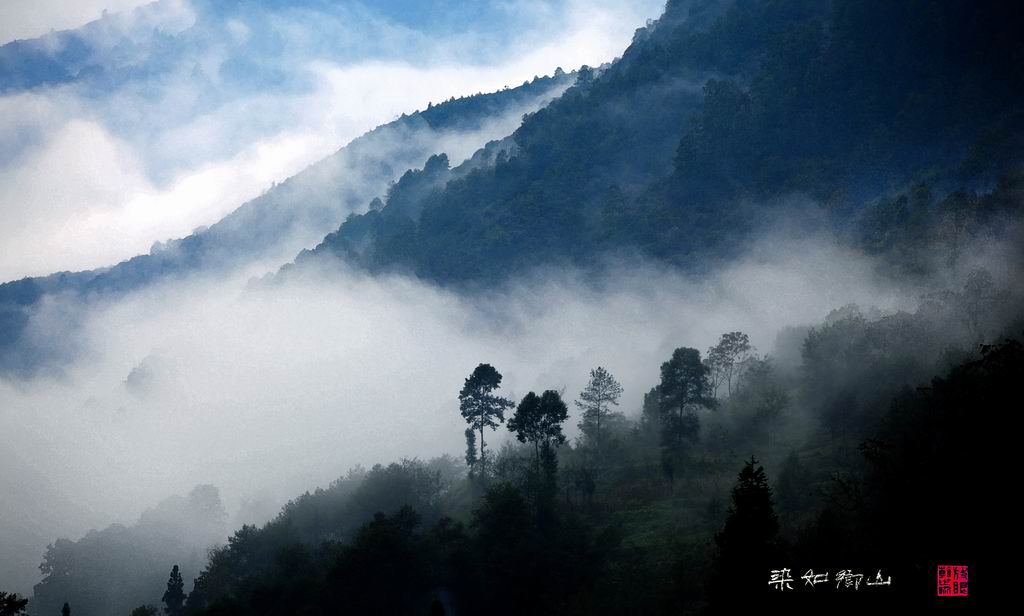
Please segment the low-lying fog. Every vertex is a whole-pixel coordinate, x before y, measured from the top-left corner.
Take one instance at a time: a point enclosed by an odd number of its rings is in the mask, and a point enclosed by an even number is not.
[[[582,388],[592,366],[605,365],[624,385],[623,411],[636,412],[645,392],[657,382],[659,366],[678,345],[707,349],[723,331],[745,330],[761,352],[771,352],[776,333],[786,325],[819,322],[831,309],[853,301],[887,310],[913,307],[918,290],[893,288],[874,279],[869,262],[824,240],[781,241],[777,238],[754,245],[748,258],[699,283],[652,265],[622,265],[597,286],[572,273],[536,274],[483,296],[467,297],[401,276],[374,278],[337,266],[268,284],[245,280],[198,280],[162,285],[109,304],[86,307],[52,302],[35,316],[32,327],[53,336],[71,311],[86,310],[83,328],[58,339],[76,349],[76,359],[65,373],[22,381],[0,381],[0,449],[3,453],[0,540],[13,547],[0,569],[31,581],[45,545],[61,535],[76,539],[89,528],[134,521],[143,510],[171,494],[185,494],[200,482],[216,485],[233,516],[246,499],[268,499],[278,504],[308,489],[325,485],[354,465],[463,452],[463,424],[456,397],[464,379],[480,361],[491,363],[505,376],[503,393],[517,398],[529,391],[562,387],[571,398]]]

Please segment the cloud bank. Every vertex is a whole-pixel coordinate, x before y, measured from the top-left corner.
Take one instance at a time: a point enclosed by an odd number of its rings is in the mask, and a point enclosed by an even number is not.
[[[745,330],[761,352],[770,352],[777,330],[787,325],[818,322],[832,308],[855,301],[889,310],[911,305],[914,294],[876,281],[868,262],[826,240],[776,241],[757,245],[747,258],[700,282],[650,264],[623,265],[597,284],[574,272],[538,272],[485,295],[466,297],[402,276],[375,278],[332,265],[272,284],[210,279],[164,284],[85,311],[78,339],[65,341],[80,350],[79,358],[63,376],[0,383],[0,443],[16,470],[7,494],[32,494],[36,478],[45,478],[50,501],[65,503],[60,514],[36,529],[36,539],[2,564],[28,581],[44,545],[60,534],[76,536],[92,525],[133,520],[148,505],[203,482],[218,485],[230,512],[251,499],[283,500],[336,478],[353,465],[462,452],[463,426],[456,397],[463,380],[480,361],[494,364],[505,376],[504,394],[515,397],[553,387],[575,397],[595,364],[607,366],[626,387],[622,410],[636,412],[646,391],[657,382],[659,366],[678,345],[706,349],[722,331]],[[52,502],[25,503],[16,497],[3,502],[4,542],[17,523],[35,517],[34,507],[53,507]],[[32,327],[58,333],[66,313],[85,310],[56,300],[37,314]],[[575,434],[575,416],[567,428]]]
[[[377,125],[449,97],[496,90],[555,70],[608,61],[625,47],[634,29],[661,8],[656,1],[636,4],[560,2],[540,3],[532,13],[516,2],[508,5],[512,15],[531,15],[531,24],[550,16],[548,26],[490,40],[475,32],[439,39],[355,7],[328,17],[307,10],[276,13],[258,10],[227,17],[183,6],[137,22],[124,19],[86,33],[108,77],[7,93],[0,102],[0,216],[5,220],[0,255],[0,280],[108,265],[148,250],[155,241],[186,235],[195,227],[211,224],[234,208]],[[182,54],[160,56],[155,24],[165,24],[167,37],[193,37]],[[130,60],[160,66],[154,75],[122,80],[115,69]],[[336,34],[338,48],[326,48],[323,39]],[[190,15],[195,25],[183,29],[183,20]]]

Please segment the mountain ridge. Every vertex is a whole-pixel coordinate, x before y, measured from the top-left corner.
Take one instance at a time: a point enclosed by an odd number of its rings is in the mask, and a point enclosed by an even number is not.
[[[816,203],[829,228],[860,249],[868,245],[882,218],[871,213],[924,183],[936,202],[934,226],[946,218],[973,217],[989,221],[996,212],[954,211],[960,202],[949,194],[987,194],[1001,179],[1013,184],[1024,160],[1024,112],[1015,93],[1024,90],[1016,62],[1024,57],[1024,47],[1007,24],[1022,22],[1019,8],[962,2],[884,6],[837,0],[831,3],[769,1],[734,3],[705,20],[691,21],[694,5],[670,1],[662,18],[641,30],[619,60],[598,74],[584,68],[576,85],[557,101],[526,119],[513,135],[518,152],[489,169],[463,177],[424,198],[423,213],[415,220],[384,210],[351,220],[325,239],[315,252],[334,255],[371,271],[399,270],[443,285],[485,284],[533,267],[560,262],[585,267],[602,254],[624,251],[701,272],[709,263],[734,257],[757,230],[786,213],[782,205],[796,196]],[[952,48],[974,48],[973,55],[953,58]],[[877,21],[886,25],[882,32],[867,26]],[[904,248],[921,238],[907,236]]]
[[[11,371],[27,361],[29,366],[51,359],[44,349],[24,348],[23,334],[32,310],[44,297],[69,294],[84,298],[121,293],[196,271],[214,271],[240,267],[259,260],[279,263],[291,260],[303,247],[312,246],[340,224],[347,213],[366,207],[373,197],[384,194],[388,185],[400,172],[451,147],[461,147],[458,141],[480,139],[479,143],[499,138],[520,121],[521,114],[546,104],[574,79],[574,74],[559,71],[555,76],[537,78],[518,87],[445,101],[382,125],[232,211],[216,223],[180,239],[156,243],[151,251],[109,267],[79,272],[59,272],[43,277],[29,277],[0,284],[0,370]]]

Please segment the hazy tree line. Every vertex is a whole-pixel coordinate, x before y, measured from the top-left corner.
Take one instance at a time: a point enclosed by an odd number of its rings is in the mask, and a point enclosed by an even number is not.
[[[185,570],[166,560],[161,581],[146,592],[155,602],[122,611],[136,615],[328,613],[385,614],[496,613],[733,613],[753,602],[794,610],[836,609],[835,596],[815,595],[807,605],[769,591],[768,570],[801,565],[823,569],[880,568],[899,582],[889,593],[843,598],[859,610],[882,605],[924,610],[932,599],[930,566],[951,555],[972,563],[983,557],[993,531],[975,504],[990,497],[973,479],[999,464],[1001,436],[988,433],[978,415],[1011,409],[1024,352],[1016,340],[976,346],[977,333],[987,342],[1021,330],[1023,321],[1007,317],[1017,300],[986,286],[985,320],[972,316],[973,302],[966,300],[988,276],[976,271],[959,290],[927,297],[916,312],[885,314],[846,305],[815,327],[781,333],[774,358],[758,355],[743,332],[726,332],[707,352],[681,346],[666,358],[638,414],[617,411],[624,391],[611,369],[596,366],[570,404],[557,384],[514,401],[502,395],[502,374],[490,363],[477,366],[453,395],[468,428],[466,459],[409,460],[352,471],[327,488],[299,496],[263,527],[244,526],[211,553],[204,568]],[[54,597],[52,614],[66,601],[80,615],[109,613],[91,597],[126,578],[94,579],[89,587],[60,586],[51,572],[36,595]],[[572,443],[564,434],[572,405],[581,431]],[[6,613],[23,613],[21,599],[4,595]],[[961,523],[954,537],[944,531],[950,515]],[[85,567],[105,567],[96,553]],[[72,579],[86,579],[69,564]]]
[[[188,570],[196,570],[205,564],[207,547],[222,541],[230,529],[218,489],[210,485],[199,485],[186,496],[174,496],[145,511],[134,526],[115,524],[105,529],[91,531],[77,541],[61,538],[47,547],[39,567],[43,580],[34,588],[31,613],[57,613],[66,601],[78,615],[128,612],[142,598],[160,599],[160,592],[153,592],[166,578],[173,562]]]

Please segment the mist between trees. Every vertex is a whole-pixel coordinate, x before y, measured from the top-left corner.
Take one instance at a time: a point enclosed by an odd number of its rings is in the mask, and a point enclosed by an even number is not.
[[[930,563],[952,552],[976,558],[988,532],[971,504],[979,491],[969,479],[993,461],[975,413],[1009,403],[1024,357],[1020,342],[1005,340],[1022,326],[1011,318],[1018,298],[980,270],[970,273],[959,287],[923,298],[915,310],[888,312],[847,304],[814,326],[780,329],[770,354],[760,352],[743,331],[725,331],[707,348],[680,347],[664,355],[638,408],[621,407],[628,394],[612,367],[594,366],[574,390],[552,381],[520,396],[512,393],[498,362],[480,364],[460,382],[448,383],[454,417],[463,422],[466,453],[354,468],[328,486],[293,499],[267,524],[242,526],[203,560],[182,551],[182,541],[206,523],[206,537],[224,530],[226,514],[215,487],[198,487],[188,498],[166,503],[131,528],[117,527],[49,546],[31,613],[55,612],[67,601],[76,614],[151,614],[160,604],[168,614],[268,614],[337,611],[357,613],[676,613],[680,610],[726,612],[773,599],[766,584],[768,572],[795,560],[820,566],[876,563],[896,580],[889,595],[855,596],[853,606],[890,605],[927,608]],[[943,522],[931,514],[938,509],[966,521],[963,534],[935,542]]]

